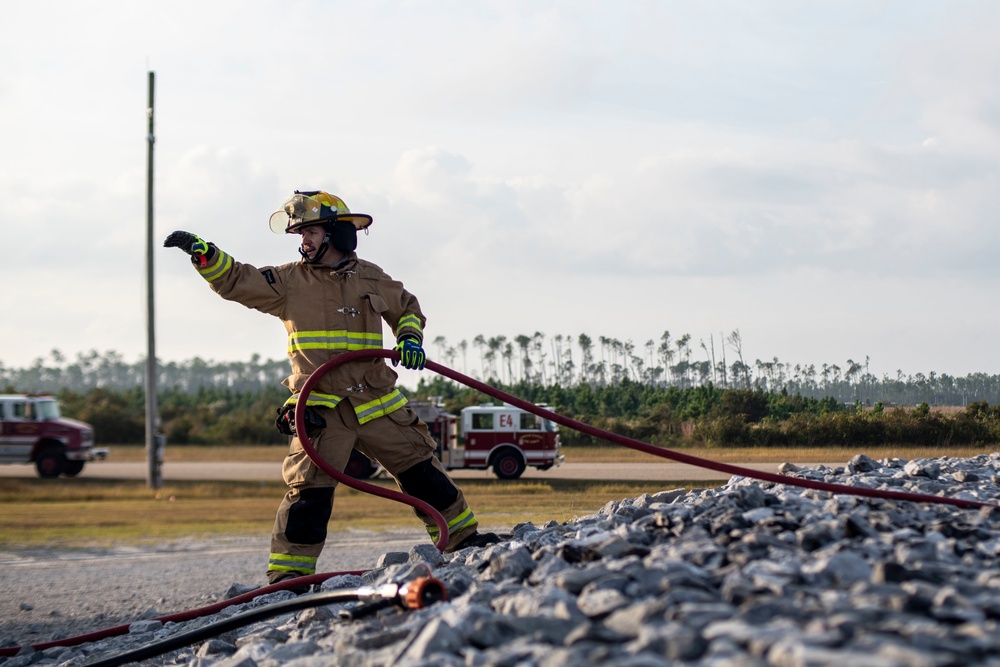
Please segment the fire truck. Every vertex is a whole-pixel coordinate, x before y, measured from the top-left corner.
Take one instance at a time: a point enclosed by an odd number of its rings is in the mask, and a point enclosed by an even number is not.
[[[454,415],[446,412],[441,404],[433,401],[411,401],[409,405],[427,425],[430,434],[437,444],[437,456],[446,469],[491,469],[499,479],[518,479],[529,465],[544,471],[563,462],[564,456],[560,454],[560,442],[558,428],[555,423],[508,404],[498,405],[487,404],[463,408],[461,412],[461,441],[458,434],[459,419]],[[362,479],[381,473],[379,467],[355,450],[345,472]]]
[[[108,449],[94,449],[94,431],[90,424],[62,417],[57,400],[53,396],[40,395],[9,394],[0,396],[0,464],[20,463],[34,463],[39,477],[54,478],[63,474],[70,477],[78,475],[83,469],[86,462],[107,458]]]

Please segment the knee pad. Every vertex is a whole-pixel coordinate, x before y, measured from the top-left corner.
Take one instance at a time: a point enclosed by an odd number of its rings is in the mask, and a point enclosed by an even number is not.
[[[439,511],[443,511],[452,505],[458,498],[458,491],[449,478],[433,465],[431,459],[426,459],[403,472],[398,475],[399,482],[405,492],[427,503]]]
[[[285,536],[289,542],[296,544],[320,544],[326,541],[328,524],[332,511],[334,488],[329,487],[307,488],[300,491],[298,500],[290,506],[287,517]]]

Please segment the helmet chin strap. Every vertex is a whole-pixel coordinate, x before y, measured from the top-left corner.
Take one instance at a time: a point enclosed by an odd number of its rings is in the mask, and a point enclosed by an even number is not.
[[[314,257],[311,260],[300,244],[298,250],[303,259],[306,263],[313,264],[318,263],[325,254],[330,244],[330,235],[328,232],[324,238],[323,242],[317,250]]]

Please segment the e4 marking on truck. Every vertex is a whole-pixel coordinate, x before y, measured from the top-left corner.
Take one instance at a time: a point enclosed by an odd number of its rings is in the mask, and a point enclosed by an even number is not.
[[[453,415],[445,412],[440,405],[432,402],[415,402],[410,405],[425,422],[438,445],[438,456],[446,469],[492,469],[499,479],[518,479],[528,466],[544,471],[562,463],[558,427],[555,423],[509,404],[498,405],[488,404],[466,407],[461,410],[461,439],[457,432],[458,419]]]

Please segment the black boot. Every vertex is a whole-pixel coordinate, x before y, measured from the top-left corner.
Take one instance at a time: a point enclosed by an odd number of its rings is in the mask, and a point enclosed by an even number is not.
[[[464,539],[452,549],[448,550],[450,552],[456,552],[469,547],[484,547],[502,541],[503,538],[494,533],[483,533],[475,532]]]
[[[286,584],[292,580],[302,577],[303,575],[292,573],[288,573],[284,575],[275,577],[274,580],[270,581],[270,585],[282,584]],[[306,583],[302,585],[290,586],[286,586],[283,590],[288,590],[298,595],[310,592],[312,587]]]

